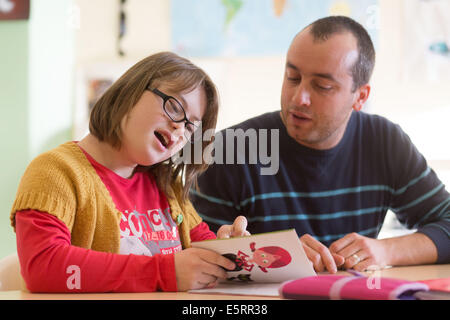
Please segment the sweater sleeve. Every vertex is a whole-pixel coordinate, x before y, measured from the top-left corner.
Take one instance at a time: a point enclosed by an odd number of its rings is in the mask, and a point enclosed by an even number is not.
[[[17,248],[22,274],[28,289],[32,292],[62,292],[66,293],[97,292],[142,292],[165,291],[177,291],[174,259],[174,255],[156,255],[152,257],[132,255],[123,255],[96,251],[82,248],[71,245],[71,238],[69,230],[64,223],[57,218],[47,213],[33,210],[24,210],[16,213],[16,226]]]
[[[398,126],[395,126],[390,134],[391,140],[391,150],[389,153],[394,160],[394,166],[391,176],[395,177],[393,196],[391,200],[391,208],[396,214],[400,222],[410,229],[417,229],[417,232],[427,235],[435,244],[438,252],[438,263],[450,263],[450,195],[434,171],[428,165],[423,155],[418,151],[409,138]]]
[[[192,242],[207,240],[216,239],[216,235],[210,230],[208,225],[204,222],[201,222],[200,224],[195,227],[190,231],[190,235],[191,241]]]

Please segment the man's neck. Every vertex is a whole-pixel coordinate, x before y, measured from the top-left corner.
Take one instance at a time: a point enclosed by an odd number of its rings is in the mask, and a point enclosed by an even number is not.
[[[352,112],[350,112],[346,119],[344,124],[324,139],[320,141],[314,142],[303,140],[291,135],[287,129],[286,123],[282,112],[280,112],[280,116],[283,123],[286,128],[286,130],[291,138],[301,145],[311,149],[318,150],[329,150],[334,148],[340,143],[343,138],[347,128]]]

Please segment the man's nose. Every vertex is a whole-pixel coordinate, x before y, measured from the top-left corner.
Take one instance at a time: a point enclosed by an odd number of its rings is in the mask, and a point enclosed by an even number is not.
[[[306,88],[305,84],[302,83],[298,85],[298,86],[293,97],[293,101],[296,105],[301,106],[310,106],[311,103],[310,94],[309,90]]]

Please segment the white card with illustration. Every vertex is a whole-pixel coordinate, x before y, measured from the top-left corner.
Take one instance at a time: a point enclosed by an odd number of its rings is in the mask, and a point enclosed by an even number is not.
[[[224,284],[238,283],[243,284],[270,283],[275,284],[290,280],[316,275],[312,265],[305,253],[295,229],[291,229],[281,231],[258,234],[245,237],[241,237],[226,239],[209,240],[198,242],[193,242],[192,247],[212,250],[232,260],[236,265],[236,269],[232,271],[227,271],[228,277]]]

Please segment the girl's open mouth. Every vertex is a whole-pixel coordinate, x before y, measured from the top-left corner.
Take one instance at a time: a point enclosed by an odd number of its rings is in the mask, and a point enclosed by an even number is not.
[[[171,141],[170,137],[163,133],[156,131],[154,133],[157,138],[164,147],[167,148],[170,146],[171,142]]]

